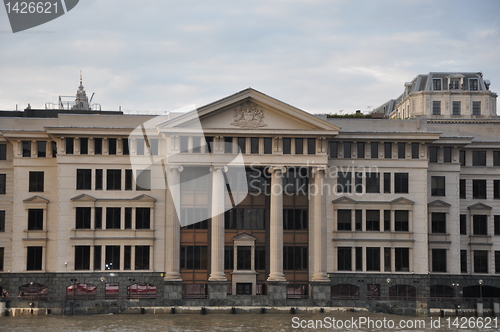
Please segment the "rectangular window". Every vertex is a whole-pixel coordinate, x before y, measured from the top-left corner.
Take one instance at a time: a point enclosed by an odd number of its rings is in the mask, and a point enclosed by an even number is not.
[[[409,173],[394,173],[395,177],[394,190],[395,193],[408,193],[409,175]]]
[[[493,166],[500,166],[500,151],[493,151]]]
[[[252,295],[252,283],[236,283],[236,295]]]
[[[408,231],[409,229],[409,214],[407,210],[396,210],[395,213],[395,231]]]
[[[440,213],[434,212],[432,213],[431,214],[431,227],[432,233],[441,233],[445,234],[446,232],[446,213]]]
[[[130,207],[125,207],[124,214],[124,229],[131,229],[132,227],[132,208]]]
[[[352,143],[350,142],[343,142],[343,157],[346,158],[351,158],[352,150],[351,152],[351,147]]]
[[[42,270],[42,256],[43,248],[40,246],[31,246],[27,247],[27,271],[38,271]]]
[[[120,246],[118,245],[114,245],[110,246],[106,246],[105,259],[105,269],[108,270],[120,270]]]
[[[133,171],[130,169],[126,169],[125,172],[125,190],[132,190],[133,188]]]
[[[283,138],[282,142],[283,146],[283,154],[291,154],[291,138]]]
[[[378,158],[379,148],[379,143],[377,142],[372,142],[370,143],[371,153],[371,157],[372,159],[376,159]]]
[[[312,155],[316,154],[316,139],[314,138],[308,138],[307,141],[308,151],[308,155]]]
[[[91,208],[89,207],[76,207],[75,212],[75,218],[76,222],[75,227],[77,229],[90,229],[91,227]]]
[[[102,207],[95,207],[94,216],[94,228],[97,229],[102,229]]]
[[[380,271],[380,248],[376,247],[367,247],[366,250],[366,270],[369,271]]]
[[[460,165],[462,166],[466,166],[466,151],[464,150],[460,150]]]
[[[308,209],[283,209],[283,230],[308,230]],[[261,210],[263,215],[264,209],[244,209],[250,211],[261,212]],[[257,226],[261,223],[257,222],[250,222]],[[261,216],[256,215],[251,219],[257,219]],[[263,230],[264,226],[262,222],[262,228]],[[254,229],[259,229],[255,227]]]
[[[225,246],[224,253],[224,269],[227,270],[233,270],[234,268],[234,247],[232,246]]]
[[[473,215],[473,234],[476,235],[487,235],[487,215]]]
[[[74,270],[90,270],[90,246],[75,246],[74,265]]]
[[[475,166],[486,166],[486,151],[473,151],[473,161],[472,165]]]
[[[7,158],[7,145],[5,144],[0,144],[0,160],[6,160]]]
[[[259,138],[257,137],[251,137],[250,142],[251,147],[251,154],[259,154]]]
[[[445,185],[445,177],[443,176],[431,176],[431,196],[446,196]]]
[[[355,230],[358,231],[362,231],[362,210],[357,209],[356,211],[355,209]]]
[[[395,268],[396,272],[409,272],[409,248],[395,248]]]
[[[355,179],[354,177],[355,183],[355,192],[358,193],[362,193],[363,191],[363,173],[361,172],[356,172],[355,175]]]
[[[101,270],[102,252],[102,246],[98,245],[100,246],[94,246],[94,270]]]
[[[391,272],[392,268],[391,263],[392,263],[391,256],[391,248],[389,247],[385,247],[384,250],[384,271],[387,272]]]
[[[330,158],[338,158],[338,142],[329,142],[329,144],[330,150],[329,148],[330,154]],[[296,145],[297,147],[297,143],[296,141]]]
[[[337,175],[337,192],[340,193],[351,193],[351,185],[352,181],[351,179],[352,175],[351,172],[338,172]]]
[[[213,149],[214,137],[205,136],[206,148],[206,152],[208,153],[212,153]]]
[[[132,248],[130,245],[125,245],[124,248],[124,265],[123,269],[126,270],[131,270]]]
[[[28,230],[43,230],[43,216],[44,212],[43,209],[28,209]]]
[[[467,273],[467,250],[460,250],[460,265],[461,273]]]
[[[255,254],[255,260],[254,264],[255,266],[255,270],[265,270],[266,268],[266,255],[265,246],[256,246],[254,256]]]
[[[432,271],[435,272],[446,272],[447,270],[446,266],[447,262],[446,257],[446,249],[432,249]]]
[[[108,169],[107,172],[107,190],[121,190],[121,170],[119,169]]]
[[[0,194],[6,194],[6,174],[0,174]]]
[[[150,146],[149,147],[151,156],[152,155],[158,155],[159,151],[159,144],[158,139],[150,139],[149,142]]]
[[[29,171],[29,192],[43,192],[44,190],[44,172],[33,171]]]
[[[466,199],[466,180],[464,179],[460,179],[459,182],[459,198],[462,199]]]
[[[478,79],[469,79],[469,89],[472,91],[477,91],[478,89]]]
[[[149,270],[150,268],[150,246],[135,246],[135,270]]]
[[[74,138],[70,137],[66,137],[68,138],[65,138],[66,148],[66,154],[73,154],[74,152]]]
[[[117,151],[117,139],[115,138],[108,138],[108,154],[111,155],[116,155]]]
[[[150,229],[150,219],[151,209],[149,208],[138,208],[140,207],[136,208],[136,229]]]
[[[366,173],[366,193],[380,193],[380,173]]]
[[[467,235],[467,227],[466,218],[466,214],[460,214],[460,235]]]
[[[366,210],[366,231],[380,231],[380,211],[378,210]]]
[[[438,162],[438,155],[439,147],[431,146],[429,148],[429,162]]]
[[[384,210],[384,231],[391,231],[391,211],[389,210]]]
[[[452,115],[461,115],[461,101],[453,101],[452,106]]]
[[[77,169],[77,174],[76,189],[79,190],[90,190],[91,188],[91,174],[92,170],[90,169]]]
[[[442,90],[442,84],[441,86],[442,80],[439,78],[435,79],[433,79],[433,90],[438,91]]]
[[[102,190],[103,188],[103,170],[101,169],[96,169],[95,171],[96,175],[95,180],[95,190]]]
[[[433,111],[432,115],[441,115],[441,101],[433,101]]]
[[[473,101],[472,114],[473,115],[481,115],[481,101]]]
[[[94,154],[96,155],[100,155],[102,154],[102,150],[103,140],[102,138],[95,138],[93,139],[94,143]]]
[[[355,265],[356,271],[362,271],[363,269],[363,248],[361,247],[355,247]]]
[[[32,142],[30,141],[22,141],[22,157],[31,157],[31,148]]]
[[[40,157],[46,157],[46,148],[47,142],[45,141],[37,141],[37,156]]]
[[[295,138],[295,153],[296,155],[300,154],[304,154],[304,139],[302,138]]]
[[[106,210],[106,229],[120,229],[121,227],[121,208],[117,207],[107,207]]]
[[[199,270],[207,270],[208,254],[208,246],[181,246],[180,255],[180,269]]]
[[[452,147],[444,147],[443,150],[443,162],[447,163],[451,163],[452,161]]]
[[[352,227],[351,218],[351,210],[344,209],[341,209],[337,210],[337,230],[351,231]]]
[[[391,173],[384,173],[384,193],[391,193]]]
[[[242,154],[245,154],[246,152],[246,137],[238,137],[237,139],[237,143],[240,150]]]
[[[233,153],[233,137],[224,137],[224,153],[229,154]]]
[[[365,158],[365,143],[363,142],[358,142],[357,145],[357,158]]]
[[[398,158],[401,159],[405,159],[406,157],[406,143],[402,142],[399,142],[397,148],[398,146]]]
[[[3,271],[4,269],[4,247],[0,247],[0,271]]]
[[[5,212],[7,211],[1,210],[0,211],[0,232],[5,232]]]
[[[495,251],[495,272],[496,274],[500,273],[500,251]]]
[[[80,150],[80,154],[83,155],[89,154],[88,153],[88,138],[80,138],[79,141],[80,147],[79,145]]]
[[[350,247],[338,247],[337,250],[337,270],[340,271],[351,271],[352,269],[352,248]]]
[[[139,155],[144,155],[145,153],[145,143],[144,139],[136,139],[136,154]],[[181,136],[180,139],[180,148],[181,148],[180,152],[186,152],[187,150],[187,137]],[[185,147],[185,151],[184,149]]]
[[[416,142],[412,143],[411,142],[412,155],[412,159],[419,159],[420,149],[420,143],[414,143]]]
[[[137,170],[136,185],[136,190],[141,191],[147,191],[151,190],[151,170]]]
[[[487,197],[487,193],[486,188],[487,190],[487,181],[485,180],[474,179],[473,182],[473,198],[476,199],[486,199]]]
[[[384,145],[384,158],[387,159],[391,159],[392,157],[392,143],[390,142],[385,142]]]
[[[488,273],[488,251],[484,250],[474,250],[473,257],[474,255],[474,273]]]
[[[251,246],[238,246],[236,247],[237,253],[237,270],[251,270]]]
[[[264,154],[272,154],[272,138],[270,137],[265,137],[264,140]]]
[[[500,215],[495,215],[494,218],[494,235],[500,235]],[[0,218],[1,220],[1,216],[0,214]],[[0,212],[1,214],[1,210]]]
[[[123,155],[129,155],[130,153],[129,143],[129,139],[127,138],[122,138],[122,147]]]

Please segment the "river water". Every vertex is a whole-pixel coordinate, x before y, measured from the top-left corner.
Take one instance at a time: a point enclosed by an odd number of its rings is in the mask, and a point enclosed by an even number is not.
[[[479,329],[473,329],[471,324],[478,324],[478,318],[464,318],[460,317],[454,322],[463,324],[453,326],[455,317],[446,318],[428,317],[408,317],[383,314],[339,312],[325,314],[241,314],[237,315],[225,314],[216,314],[200,315],[194,314],[136,315],[130,314],[83,316],[61,316],[57,315],[37,316],[0,317],[0,331],[74,332],[87,331],[112,332],[159,331],[187,332],[194,331],[257,331],[262,332],[273,331],[413,331],[417,332],[440,331],[479,331]],[[487,327],[484,320],[482,330],[500,331],[500,325],[493,319]],[[359,325],[364,321],[366,325]],[[391,329],[391,320],[394,325]]]

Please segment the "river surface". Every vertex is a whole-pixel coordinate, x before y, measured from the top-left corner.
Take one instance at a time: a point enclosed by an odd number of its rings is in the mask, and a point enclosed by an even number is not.
[[[0,317],[0,331],[74,332],[87,331],[112,332],[158,331],[188,332],[195,331],[257,331],[262,332],[273,331],[412,331],[416,332],[441,331],[477,331],[481,330],[500,331],[500,325],[492,317],[489,325],[484,325],[487,321],[483,321],[483,329],[469,328],[474,324],[479,323],[478,318],[465,318],[459,317],[455,323],[462,323],[461,327],[453,324],[455,317],[445,318],[431,317],[409,317],[383,314],[340,312],[324,314],[242,314],[237,315],[225,314],[217,314],[199,315],[195,314],[135,315],[130,314],[83,316],[61,316],[57,315],[37,316]],[[347,329],[345,324],[352,324],[356,324]],[[361,322],[365,322],[365,326],[360,326]],[[425,326],[416,326],[424,322]],[[371,321],[373,326],[366,325]],[[390,328],[391,320],[394,326]],[[405,327],[401,327],[401,321]],[[413,324],[413,328],[407,327]]]

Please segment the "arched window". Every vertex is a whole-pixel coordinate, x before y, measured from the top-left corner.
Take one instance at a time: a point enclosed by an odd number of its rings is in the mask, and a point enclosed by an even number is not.
[[[359,298],[359,287],[354,285],[348,284],[339,284],[331,287],[331,295],[332,299],[334,298],[351,299],[355,299]]]
[[[453,297],[454,295],[454,290],[451,286],[443,285],[434,285],[430,287],[430,297],[437,297],[435,298],[444,297]]]
[[[32,299],[41,300],[46,300],[48,296],[48,286],[43,285],[38,283],[31,283],[19,287],[19,291],[18,296],[20,299],[27,300],[34,300]]]
[[[81,284],[76,284],[68,286],[67,289],[66,296],[67,294],[67,299],[76,300],[91,300],[96,299],[97,295],[97,287],[91,284],[85,284],[79,283]]]
[[[154,299],[156,298],[157,290],[156,286],[146,283],[138,283],[130,285],[127,288],[127,294],[129,299],[139,299],[143,298]]]
[[[389,288],[389,299],[393,300],[412,300],[416,299],[416,289],[414,286],[402,285],[395,285],[390,287]]]
[[[480,297],[487,298],[496,298],[500,297],[500,288],[491,286],[479,285],[475,285],[473,286],[464,287],[463,290],[463,297],[467,297],[480,298]]]

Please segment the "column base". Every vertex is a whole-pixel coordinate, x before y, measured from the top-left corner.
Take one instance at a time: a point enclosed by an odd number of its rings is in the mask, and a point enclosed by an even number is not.
[[[285,279],[284,274],[280,273],[271,273],[268,278],[267,281],[270,282],[286,282],[286,277]]]
[[[282,306],[286,304],[287,296],[287,288],[288,282],[286,281],[269,281],[267,282],[268,288],[268,295],[269,305],[272,306]]]
[[[223,306],[227,305],[227,295],[228,285],[231,284],[227,281],[214,281],[208,280],[208,292],[209,306]]]
[[[173,306],[173,305],[177,306],[182,305],[182,284],[183,284],[182,280],[175,281],[171,280],[167,280],[165,281],[164,282],[164,305],[167,306]]]
[[[311,281],[316,282],[330,282],[330,278],[328,276],[326,272],[318,272],[313,274]]]
[[[182,282],[182,278],[180,274],[176,273],[170,273],[172,274],[166,273],[164,277],[164,281],[170,281],[175,282],[179,281]]]

